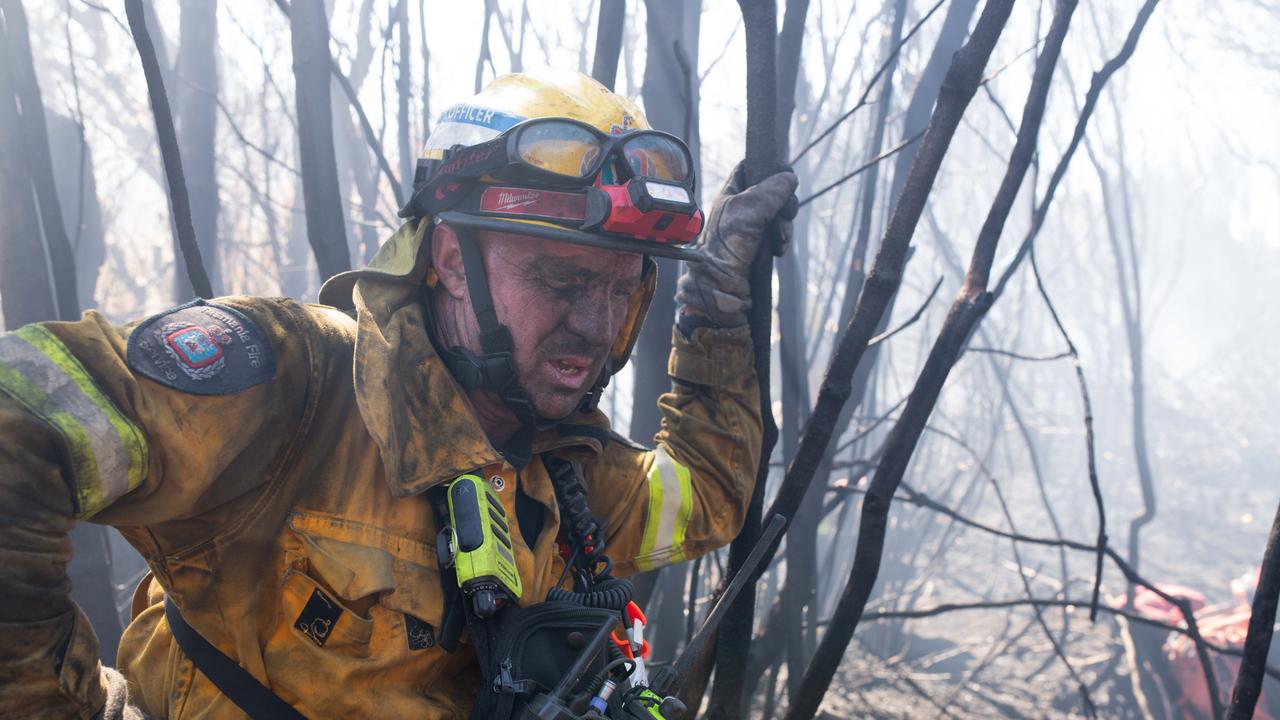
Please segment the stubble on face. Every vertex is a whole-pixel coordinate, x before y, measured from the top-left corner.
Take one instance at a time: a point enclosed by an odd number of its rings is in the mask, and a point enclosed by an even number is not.
[[[609,357],[615,340],[626,321],[632,298],[640,288],[643,265],[642,256],[522,236],[483,232],[478,235],[497,318],[512,332],[517,379],[540,416],[551,419],[565,418],[576,409],[599,376]],[[466,289],[452,293],[438,289],[433,295],[433,310],[443,343],[450,347],[460,345],[480,354],[479,327]],[[492,391],[473,391],[470,395],[480,421],[495,442],[500,442],[520,426],[514,415]]]
[[[615,339],[625,323],[632,297],[640,286],[643,261],[639,255],[519,236],[489,235],[483,238],[491,291],[500,321],[509,327],[513,336],[519,381],[541,416],[556,419],[572,414],[597,379],[609,357]]]

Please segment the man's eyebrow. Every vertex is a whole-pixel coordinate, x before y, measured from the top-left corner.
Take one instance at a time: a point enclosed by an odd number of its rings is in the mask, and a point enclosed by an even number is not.
[[[542,257],[535,259],[529,263],[529,269],[534,272],[540,274],[556,273],[567,274],[589,278],[594,278],[600,275],[597,271],[566,258]]]

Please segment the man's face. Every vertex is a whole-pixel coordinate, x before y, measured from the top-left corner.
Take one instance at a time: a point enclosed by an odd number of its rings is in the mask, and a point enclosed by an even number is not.
[[[562,418],[574,411],[600,373],[625,322],[631,298],[640,286],[643,262],[640,255],[521,236],[492,233],[480,233],[492,298],[500,322],[508,326],[512,334],[519,381],[541,417]]]

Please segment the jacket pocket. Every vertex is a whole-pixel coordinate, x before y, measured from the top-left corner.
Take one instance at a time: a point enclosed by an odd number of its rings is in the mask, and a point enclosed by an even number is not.
[[[324,629],[328,617],[334,615],[333,630],[343,623],[351,630],[342,638],[365,643],[394,642],[410,651],[434,646],[434,635],[443,614],[443,599],[434,545],[357,521],[321,512],[295,512],[290,518],[284,541],[287,556],[283,621],[293,624],[300,633],[305,631],[293,621],[298,617],[321,620],[313,629]],[[340,623],[346,615],[359,622]],[[326,606],[326,596],[336,604],[336,608]]]
[[[295,636],[330,651],[340,651],[357,656],[368,655],[375,625],[372,617],[363,616],[334,593],[321,585],[319,581],[306,572],[292,568],[286,571],[281,590],[282,628],[287,627]]]
[[[263,651],[266,667],[286,669],[271,676],[272,690],[309,717],[402,716],[411,708],[421,708],[429,691],[440,689],[426,685],[457,674],[453,659],[438,646],[436,637],[444,607],[433,545],[363,522],[311,510],[292,513],[279,537],[285,560],[280,583],[279,615]],[[351,688],[378,688],[376,703],[364,692],[353,692]],[[373,712],[373,706],[395,710]]]

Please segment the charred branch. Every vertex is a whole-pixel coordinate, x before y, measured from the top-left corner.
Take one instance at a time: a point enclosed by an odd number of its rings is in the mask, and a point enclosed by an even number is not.
[[[626,17],[626,0],[601,0],[600,5],[594,58],[592,68],[592,77],[609,89],[614,89],[616,81]]]
[[[1259,697],[1264,673],[1273,674],[1266,664],[1275,625],[1278,595],[1280,597],[1280,509],[1278,509],[1271,529],[1262,563],[1243,651],[1243,660],[1233,689],[1230,703],[1229,720],[1246,720],[1253,717],[1256,704]]]
[[[351,268],[338,180],[330,95],[330,78],[333,61],[329,47],[328,19],[322,0],[294,0],[291,8],[277,0],[290,19],[299,137],[299,151],[308,241],[313,250],[321,280]]]
[[[191,208],[173,117],[165,90],[159,61],[147,25],[141,0],[125,0],[126,15],[141,61],[148,90],[169,196],[171,215],[178,247],[185,264],[186,274],[197,297],[208,298],[213,296],[213,290],[201,256],[195,233]]]
[[[80,314],[74,256],[64,222],[54,177],[44,105],[32,55],[26,15],[21,0],[4,0],[0,5],[3,24],[4,61],[8,68],[7,92],[12,92],[17,102],[18,124],[25,138],[22,145],[28,172],[23,174],[34,189],[45,248],[52,277],[58,319],[77,320]]]
[[[777,169],[777,68],[776,43],[777,29],[776,4],[774,0],[739,0],[744,22],[747,60],[747,111],[745,177],[748,185],[760,182]],[[762,413],[762,442],[754,488],[742,529],[730,545],[728,575],[732,576],[740,570],[759,536],[764,493],[769,471],[769,459],[778,439],[778,429],[771,413],[772,397],[770,385],[772,316],[773,242],[767,237],[760,245],[750,271],[749,284],[752,303],[748,318]],[[717,673],[707,717],[722,720],[741,717],[747,657],[754,626],[754,593],[747,593],[735,599],[717,636]]]

